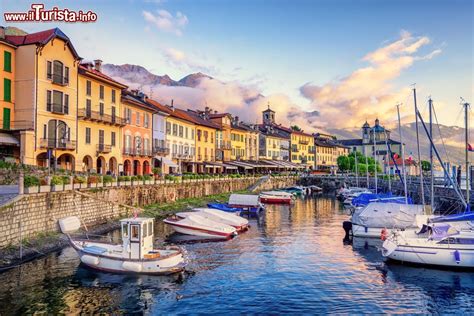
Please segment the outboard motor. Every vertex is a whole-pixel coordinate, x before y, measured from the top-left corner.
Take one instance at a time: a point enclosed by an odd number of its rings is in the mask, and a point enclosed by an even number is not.
[[[352,223],[349,221],[344,221],[343,224],[343,228],[345,232],[344,242],[346,242],[350,240],[350,236],[352,231]]]

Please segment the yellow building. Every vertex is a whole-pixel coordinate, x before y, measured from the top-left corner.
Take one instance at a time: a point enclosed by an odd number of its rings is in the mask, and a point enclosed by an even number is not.
[[[209,113],[212,111],[208,108],[205,109],[208,114],[209,119],[220,127],[220,130],[217,131],[216,138],[216,160],[222,162],[231,161],[231,128],[232,116],[228,113]]]
[[[246,145],[247,141],[247,135],[248,133],[246,129],[240,126],[236,123],[231,125],[231,160],[248,160],[247,155]]]
[[[121,127],[125,126],[125,120],[121,115],[123,112],[121,104],[121,90],[128,87],[112,79],[101,72],[101,60],[96,60],[92,66],[92,63],[80,64],[79,69],[78,100],[78,132],[77,157],[81,163],[82,171],[88,172],[92,171],[103,174],[108,173],[119,175],[118,165],[122,163],[122,142]]]
[[[15,61],[15,121],[20,121],[26,124],[34,124],[32,130],[21,134],[21,155],[23,163],[44,166],[50,165],[69,170],[81,170],[81,161],[76,159],[77,141],[77,89],[78,67],[80,59],[69,38],[59,28],[21,36],[5,36],[7,41],[17,46]]]
[[[337,141],[336,137],[328,134],[317,133],[314,137],[316,151],[315,168],[319,170],[333,170],[337,168],[337,159],[339,156],[348,155],[350,150],[350,148],[343,145]]]
[[[300,131],[292,131],[291,136],[291,162],[305,165],[309,168],[314,168],[315,162],[315,152],[314,139],[313,135],[307,134]]]
[[[197,172],[201,173],[216,172],[221,168],[215,168],[217,167],[211,163],[216,161],[216,139],[217,133],[220,129],[220,127],[206,118],[205,113],[188,110],[185,114],[189,116],[189,120],[194,122],[196,126],[196,132],[195,143],[196,153],[195,160],[197,167]]]
[[[284,138],[269,130],[263,130],[260,136],[259,153],[259,159],[276,160],[284,160],[283,144],[288,143],[288,140]]]

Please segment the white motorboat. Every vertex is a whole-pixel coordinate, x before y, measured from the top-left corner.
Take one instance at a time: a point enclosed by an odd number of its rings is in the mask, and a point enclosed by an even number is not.
[[[373,202],[362,208],[355,210],[351,218],[353,236],[360,237],[380,238],[382,229],[390,231],[390,229],[403,229],[412,227],[413,228],[417,227],[416,217],[425,213],[423,205],[388,203]]]
[[[237,232],[241,232],[247,230],[249,226],[248,220],[242,217],[233,214],[228,212],[222,211],[216,209],[206,208],[196,208],[192,210],[195,212],[180,212],[176,214],[178,217],[185,218],[192,215],[198,215],[207,219],[220,223],[232,226],[232,227],[236,228]]]
[[[453,267],[474,268],[474,231],[459,231],[452,226],[446,223],[435,223],[428,225],[424,225],[420,232],[414,229],[402,231],[392,231],[382,245],[382,252],[383,256],[394,260],[418,264],[442,266],[447,267]]]
[[[281,191],[264,191],[259,194],[262,195],[279,196],[286,197],[294,197],[294,194],[289,192]]]
[[[170,274],[182,271],[184,268],[185,260],[183,256],[183,251],[178,247],[173,246],[157,249],[153,248],[154,235],[153,218],[129,218],[121,220],[121,228],[122,244],[116,244],[106,241],[77,238],[73,238],[71,234],[79,229],[81,225],[80,219],[74,216],[65,218],[59,220],[59,224],[62,232],[66,234],[72,247],[76,250],[82,263],[92,268],[102,271],[120,273],[159,274]]]
[[[197,214],[191,214],[191,215],[181,218],[177,216],[173,216],[168,218],[163,221],[169,225],[177,232],[183,234],[196,236],[205,237],[213,239],[229,239],[237,235],[237,231],[235,227],[228,225],[216,222],[201,216]]]
[[[264,192],[260,193],[260,199],[263,203],[276,204],[291,204],[291,203],[294,199],[295,198],[293,194],[285,192],[279,191],[266,191],[268,192]],[[276,193],[278,194],[274,194],[274,192]]]

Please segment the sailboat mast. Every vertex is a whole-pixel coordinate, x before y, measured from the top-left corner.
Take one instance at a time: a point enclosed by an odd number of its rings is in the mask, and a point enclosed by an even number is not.
[[[433,159],[433,147],[430,143],[430,179],[431,177],[430,184],[430,204],[433,211],[434,199],[434,180]],[[430,97],[429,102],[429,122],[430,136],[433,140],[433,135],[432,116],[433,107],[432,103],[432,99]]]
[[[466,143],[465,148],[466,178],[466,200],[468,211],[470,208],[470,182],[469,157],[469,147],[468,149],[469,143],[469,117],[468,113],[469,107],[469,103],[464,103],[463,106],[464,106],[465,114],[465,141]]]
[[[390,149],[388,143],[388,139],[386,131],[384,129],[385,140],[385,144],[387,149],[387,153],[385,157],[386,163],[387,165],[388,163],[388,171],[389,169],[388,176],[388,186],[390,194],[391,192],[391,177],[390,170],[391,172],[390,165]]]
[[[405,158],[405,154],[403,140],[401,125],[400,111],[399,108],[401,104],[396,104],[397,109],[398,119],[398,123],[400,139],[401,148],[402,164],[403,181],[404,187],[405,203],[408,204],[408,199],[407,186],[406,175]]]
[[[365,144],[364,146],[365,161],[366,165],[366,177],[367,189],[371,188],[370,187],[369,185],[369,181],[368,164],[368,160],[367,153],[365,149]]]
[[[356,186],[359,187],[358,169],[358,164],[357,151],[354,151],[355,159],[355,164],[356,180]]]
[[[417,114],[418,112],[416,94],[416,88],[413,88],[414,103],[416,120],[415,121],[416,132],[417,144],[418,159],[420,172],[420,181],[421,191],[422,203],[423,207],[425,205],[424,188],[423,174],[421,157],[420,150],[419,134],[418,123],[418,118]]]
[[[374,166],[375,184],[375,192],[377,195],[378,191],[378,186],[377,169],[377,150],[376,143],[375,126],[373,129],[373,143],[374,147],[373,151],[374,161]]]

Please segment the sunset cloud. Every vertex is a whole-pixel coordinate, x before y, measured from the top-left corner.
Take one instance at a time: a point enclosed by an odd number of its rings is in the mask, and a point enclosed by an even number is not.
[[[419,51],[430,43],[430,39],[424,36],[416,37],[406,31],[402,31],[399,39],[367,54],[362,60],[368,63],[368,66],[356,70],[347,76],[339,80],[321,85],[317,85],[310,83],[303,85],[300,89],[301,94],[311,102],[311,107],[320,112],[321,117],[320,124],[328,126],[351,127],[359,125],[367,118],[373,116],[376,112],[381,120],[394,118],[396,112],[395,104],[406,99],[406,97],[410,92],[410,88],[396,89],[393,85],[392,81],[400,76],[402,71],[412,66],[415,61],[430,59],[442,52],[439,48],[425,55],[416,55]],[[314,122],[308,121],[308,125]]]
[[[142,13],[145,21],[153,25],[161,31],[166,32],[173,33],[177,35],[177,36],[181,36],[185,27],[189,22],[187,16],[182,13],[178,11],[174,17],[169,11],[163,9],[159,9],[155,14],[149,11],[143,11]]]

